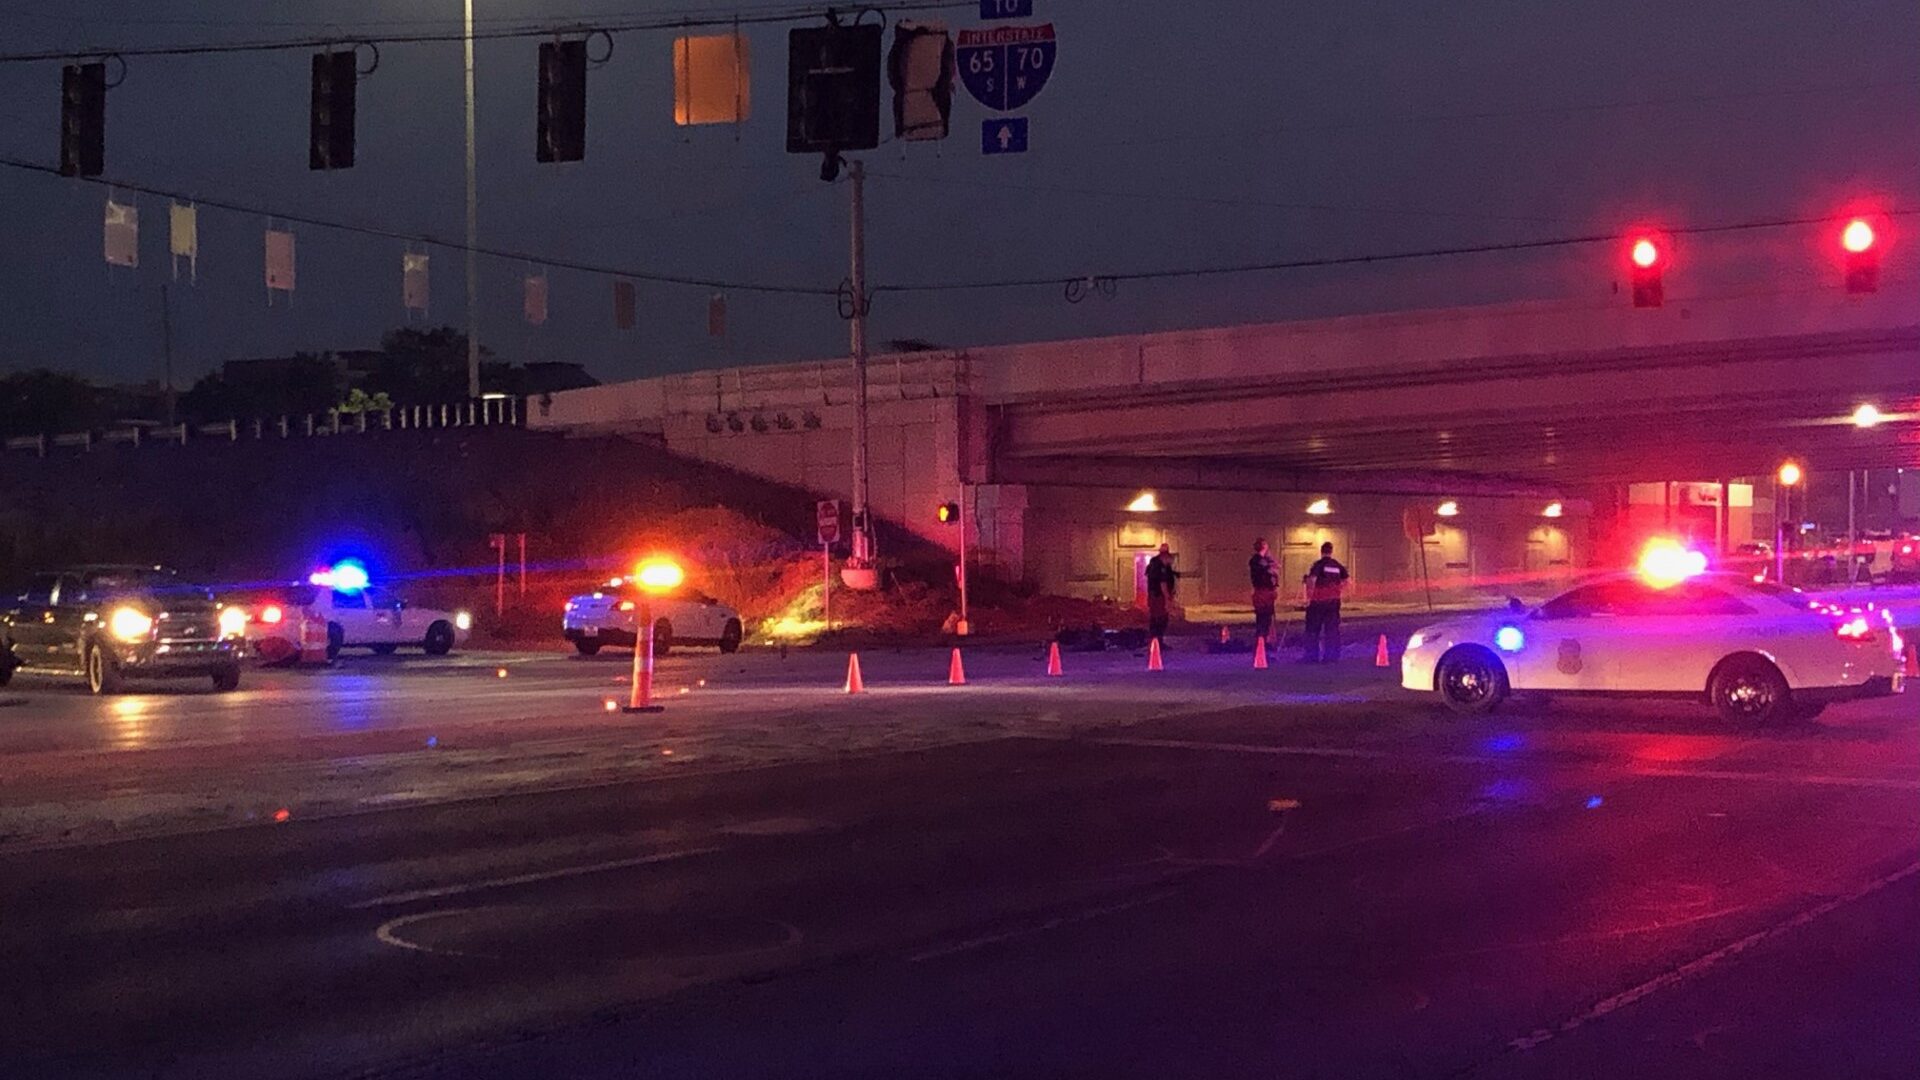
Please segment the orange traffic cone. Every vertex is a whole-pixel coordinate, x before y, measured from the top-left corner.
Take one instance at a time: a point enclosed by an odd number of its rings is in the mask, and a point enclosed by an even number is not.
[[[1386,635],[1381,634],[1378,639],[1375,660],[1375,666],[1381,668],[1389,667],[1390,663],[1388,641]]]
[[[1052,677],[1060,677],[1064,675],[1059,645],[1056,640],[1050,644],[1046,671],[1046,675]]]
[[[864,693],[864,687],[857,653],[850,653],[848,669],[844,692],[850,695]]]
[[[1150,642],[1148,658],[1148,671],[1164,671],[1160,640],[1154,637]]]
[[[1910,677],[1920,677],[1920,645],[1909,644],[1906,651],[1904,674]]]
[[[1252,665],[1255,670],[1266,670],[1269,666],[1267,652],[1266,641],[1265,637],[1258,637],[1256,641]]]
[[[961,650],[957,647],[952,650],[949,673],[949,684],[957,686],[967,684],[963,664]]]

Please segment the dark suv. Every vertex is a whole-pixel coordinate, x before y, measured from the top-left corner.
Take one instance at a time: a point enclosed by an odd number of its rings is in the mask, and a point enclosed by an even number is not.
[[[224,619],[209,590],[183,581],[164,567],[98,565],[35,575],[0,618],[0,686],[8,682],[16,668],[82,675],[93,694],[115,693],[130,679],[209,677],[218,692],[238,688],[245,619]]]

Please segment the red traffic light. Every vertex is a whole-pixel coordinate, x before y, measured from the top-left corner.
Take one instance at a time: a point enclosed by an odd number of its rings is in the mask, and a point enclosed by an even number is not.
[[[1878,238],[1870,222],[1862,218],[1855,218],[1848,222],[1841,232],[1840,241],[1845,251],[1855,254],[1864,253],[1873,247]]]
[[[1665,238],[1656,234],[1640,233],[1631,237],[1626,251],[1631,280],[1633,306],[1640,308],[1662,307],[1664,299],[1663,273],[1668,261],[1668,255]]]
[[[1841,229],[1838,236],[1844,265],[1844,279],[1847,292],[1857,294],[1877,292],[1880,266],[1879,233],[1873,222],[1866,217],[1852,217]]]

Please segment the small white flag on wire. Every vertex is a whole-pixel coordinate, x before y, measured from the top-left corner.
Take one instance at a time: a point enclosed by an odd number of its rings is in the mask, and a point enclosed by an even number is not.
[[[545,271],[527,274],[524,278],[523,310],[526,321],[531,325],[540,326],[546,323],[548,316],[548,279]]]
[[[410,311],[427,312],[429,298],[429,254],[408,252],[403,254],[403,304]]]
[[[171,203],[170,208],[170,252],[174,279],[179,280],[181,260],[186,260],[190,281],[197,283],[197,208],[191,204]]]
[[[133,268],[138,266],[138,209],[136,205],[116,203],[110,195],[105,204],[104,227],[104,257],[107,264]]]
[[[295,287],[295,238],[292,232],[269,227],[265,234],[265,281],[268,292],[277,291],[292,292]]]

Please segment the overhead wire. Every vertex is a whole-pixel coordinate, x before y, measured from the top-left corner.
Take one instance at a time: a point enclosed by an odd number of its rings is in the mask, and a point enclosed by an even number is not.
[[[350,42],[380,46],[391,45],[465,42],[470,36],[461,30],[358,34],[345,32],[272,39],[142,46],[92,46],[0,54],[0,64],[69,60],[80,57],[113,56],[125,59],[143,57],[169,57],[311,50]],[[611,35],[626,33],[807,22],[823,18],[829,9],[828,5],[805,5],[756,13],[690,14],[679,17],[624,20],[589,18],[574,22],[530,21],[517,25],[475,29],[471,37],[474,41],[552,38],[556,33],[589,32]],[[976,7],[974,0],[898,0],[891,2],[882,1],[842,9],[849,15],[944,10]]]

